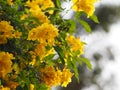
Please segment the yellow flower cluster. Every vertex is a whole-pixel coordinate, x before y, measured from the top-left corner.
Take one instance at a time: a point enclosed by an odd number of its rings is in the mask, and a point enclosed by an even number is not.
[[[26,4],[28,4],[26,5],[32,8],[40,7],[41,10],[46,10],[47,8],[54,7],[54,2],[53,4],[52,0],[28,0]],[[50,14],[54,13],[53,12],[53,10],[49,11]]]
[[[43,23],[42,25],[32,29],[32,31],[31,29],[28,35],[28,40],[34,40],[32,41],[37,40],[41,43],[45,43],[43,44],[51,46],[54,44],[55,40],[54,41],[55,37],[59,36],[58,35],[58,30],[54,25],[46,23]]]
[[[1,21],[0,24],[0,44],[3,44],[7,42],[7,38],[12,38],[12,34],[13,28],[7,21]]]
[[[13,55],[7,52],[0,52],[0,77],[5,78],[6,78],[6,75],[12,71],[12,66],[11,68],[12,63],[11,59],[13,59]]]
[[[73,2],[73,4],[72,9],[76,11],[83,11],[87,13],[88,17],[93,15],[93,14],[95,10],[94,3],[98,0],[72,0]]]
[[[80,38],[76,38],[72,35],[72,28],[75,29],[76,24],[75,24],[70,20],[65,20],[62,18],[60,13],[64,10],[61,5],[60,3],[65,1],[67,0],[59,0],[59,2],[56,0],[6,0],[1,2],[0,13],[0,44],[3,48],[0,47],[0,90],[16,90],[17,88],[26,89],[33,90],[37,89],[41,87],[45,89],[49,89],[53,86],[59,86],[66,87],[71,81],[73,74],[70,70],[72,67],[76,77],[77,75],[77,66],[75,69],[75,66],[80,55],[84,54],[84,43],[81,42]],[[73,4],[72,9],[76,11],[83,11],[87,13],[89,17],[90,16],[92,15],[95,9],[93,5],[98,0],[72,0]],[[65,68],[58,68],[62,65]],[[21,29],[22,33],[18,31]],[[3,21],[5,20],[11,20],[9,21]],[[20,39],[13,39],[15,38],[20,38]],[[9,44],[11,48],[8,48]],[[16,61],[12,60],[16,58]],[[73,25],[70,27],[68,26]],[[33,77],[32,79],[29,78]],[[29,79],[29,82],[27,82],[28,80]],[[21,39],[20,37],[22,35]],[[12,23],[15,22],[17,23]],[[17,29],[19,30],[14,30]],[[8,39],[8,44],[7,42]],[[15,48],[14,50],[12,49]],[[13,56],[14,53],[14,58]]]
[[[74,51],[80,51],[80,55],[84,53],[84,46],[83,42],[80,41],[80,38],[76,38],[72,35],[68,35],[66,38],[68,44],[71,48],[71,52],[72,51],[76,52]]]
[[[44,44],[38,44],[36,48],[35,49],[35,53],[40,56],[41,61],[44,57],[45,57],[51,54],[54,54],[55,52],[53,48],[49,50],[46,49]]]
[[[7,81],[6,79],[6,87],[9,88],[11,89],[9,90],[16,90],[17,85],[18,87],[18,82],[14,82],[14,81],[8,79]],[[3,90],[4,90],[4,89],[3,88]]]
[[[28,36],[28,40],[33,40],[33,41],[37,40],[40,44],[37,45],[35,49],[35,54],[39,55],[40,56],[40,60],[41,59],[46,56],[50,54],[53,54],[54,53],[54,49],[47,50],[46,47],[46,46],[50,46],[54,45],[55,39],[56,36],[57,38],[58,34],[58,29],[51,24],[45,23],[42,24],[42,25],[32,29],[31,31],[30,29]]]
[[[50,22],[48,18],[44,13],[44,11],[43,13],[39,7],[33,7],[35,8],[30,8],[30,10],[32,17],[36,17],[40,22],[45,23],[49,23]]]
[[[30,7],[30,11],[32,16],[38,18],[40,22],[45,23],[49,23],[50,22],[48,18],[44,13],[43,11],[47,9],[47,8],[54,7],[54,3],[50,0],[29,0],[26,2],[26,6]],[[53,13],[53,10],[49,10],[48,13],[51,14]]]
[[[69,69],[64,68],[63,71],[59,70],[57,67],[56,71],[53,66],[49,66],[45,67],[45,68],[41,70],[42,74],[42,79],[49,88],[50,88],[53,86],[63,85],[61,86],[66,87],[71,81],[71,77],[73,76],[73,72],[72,74]]]
[[[0,86],[0,90],[12,90],[10,89],[14,90],[16,90],[14,89],[18,86],[18,82],[16,82],[12,81],[13,78],[14,80],[16,76],[11,77],[11,80],[10,79],[9,77],[8,79],[8,73],[11,73],[13,69],[12,65],[13,65],[12,61],[10,60],[14,59],[13,54],[6,52],[0,52],[0,78],[3,78],[6,83],[6,87]]]
[[[1,21],[0,24],[0,44],[4,44],[7,43],[7,38],[14,38],[12,37],[19,38],[20,37],[22,33],[17,31],[14,31],[13,25],[12,27],[9,22],[5,21]]]

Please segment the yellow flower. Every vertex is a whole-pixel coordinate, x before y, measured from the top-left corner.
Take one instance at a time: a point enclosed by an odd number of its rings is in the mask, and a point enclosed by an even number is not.
[[[34,85],[32,84],[30,84],[30,90],[34,90]]]
[[[14,30],[13,27],[14,26],[11,26],[9,22],[5,21],[1,21],[0,24],[0,32],[11,32],[9,31]]]
[[[13,26],[10,25],[9,22],[5,21],[1,21],[0,24],[0,44],[4,44],[7,43],[7,38],[12,38],[13,37],[12,34],[13,30],[14,32]]]
[[[13,55],[7,52],[0,52],[0,77],[1,77],[5,78],[7,74],[11,72],[12,70],[12,66],[11,68],[12,63],[11,59],[13,59]]]
[[[62,72],[62,77],[61,78],[62,82],[62,86],[65,87],[71,82],[71,79],[73,75],[73,73],[71,73],[69,69],[64,68]]]
[[[7,43],[7,38],[14,38],[12,37],[19,38],[20,37],[22,33],[14,30],[13,26],[11,26],[9,22],[5,21],[1,21],[0,24],[0,44],[4,44]]]
[[[45,68],[41,70],[42,74],[42,79],[48,87],[49,88],[51,88],[53,86],[58,86],[60,84],[61,80],[58,73],[56,72],[53,66],[47,66],[49,67],[45,67]],[[59,72],[60,74],[60,71]]]
[[[55,7],[53,2],[51,1],[53,0],[30,0],[32,1],[28,0],[26,3],[27,6],[34,9],[35,11],[35,7],[39,7],[41,10],[45,10],[50,7]],[[50,10],[49,13],[52,14],[53,12],[53,10]]]
[[[30,29],[27,40],[33,40],[33,41],[37,40],[38,36],[38,26],[37,28],[33,28],[31,31]]]
[[[3,36],[5,35],[0,35],[0,44],[4,44],[8,42],[7,41],[6,37]]]
[[[30,53],[32,59],[30,63],[28,64],[32,65],[35,65],[36,61],[36,55],[34,51],[30,51],[29,53]]]
[[[42,24],[38,34],[40,37],[38,40],[40,41],[38,42],[44,43],[46,43],[51,46],[53,45],[55,41],[55,37],[59,36],[58,35],[58,29],[54,26],[51,24],[46,23]],[[43,42],[41,42],[41,41],[42,41]]]
[[[49,23],[50,22],[48,18],[44,13],[43,10],[44,10],[50,7],[54,7],[54,3],[50,0],[30,0],[32,1],[28,0],[26,3],[26,6],[30,7],[30,10],[32,17],[35,17],[39,19],[41,21],[39,22],[45,23]],[[49,10],[49,13],[52,14],[53,12],[53,10]],[[24,19],[24,18],[23,17],[23,19]]]
[[[69,69],[64,68],[63,71],[59,70],[57,67],[56,71],[53,66],[49,66],[45,67],[45,68],[41,70],[42,74],[42,78],[45,83],[48,87],[49,88],[51,88],[53,86],[57,86],[62,84],[63,87],[66,87],[68,84],[69,83],[71,82],[71,78],[73,75],[70,71]]]
[[[72,0],[73,2],[73,4],[72,9],[76,11],[83,11],[87,13],[88,17],[93,15],[93,14],[95,10],[94,3],[98,0]]]
[[[21,38],[20,37],[22,34],[22,32],[16,31],[13,33],[13,37],[17,38]]]
[[[43,43],[40,44],[39,43],[35,49],[35,53],[39,56],[40,56],[40,60],[41,60],[45,57],[51,54],[54,54],[55,53],[53,48],[52,48],[48,50],[45,48],[47,46]]]
[[[31,29],[28,35],[28,40],[34,40],[32,41],[37,40],[41,43],[45,43],[43,44],[46,45],[52,46],[53,45],[55,41],[55,37],[59,36],[58,35],[58,29],[54,26],[51,24],[46,23],[42,24],[42,25],[32,29],[32,31]]]
[[[10,90],[16,90],[16,87],[19,85],[18,82],[10,81],[12,80],[6,80],[6,86],[10,88]]]
[[[44,13],[45,12],[42,12],[40,8],[35,6],[35,7],[30,9],[30,10],[32,17],[34,17],[38,18],[39,21],[43,23],[49,23],[50,22],[48,18]]]
[[[76,38],[72,35],[68,35],[66,38],[68,44],[71,48],[71,52],[72,51],[76,52],[74,51],[80,51],[80,55],[84,53],[84,45],[81,41],[80,38]]]
[[[0,86],[0,90],[11,90],[9,89],[11,88],[7,87]]]
[[[29,16],[26,14],[25,14],[21,16],[20,20],[23,20]]]
[[[51,1],[53,0],[43,0],[43,2],[38,3],[41,5],[41,9],[44,10],[50,7],[55,7],[53,2]],[[53,14],[53,10],[50,10],[49,13],[52,14]]]

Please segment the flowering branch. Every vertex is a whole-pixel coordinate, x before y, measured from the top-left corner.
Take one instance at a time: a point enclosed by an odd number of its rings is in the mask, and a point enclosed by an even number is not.
[[[75,75],[75,76],[79,81],[77,66],[76,62],[77,64],[78,62],[81,66],[83,62],[91,69],[92,67],[89,60],[80,56],[85,53],[84,52],[84,47],[85,43],[81,41],[79,37],[76,37],[72,34],[75,33],[76,27],[76,21],[83,25],[86,30],[86,31],[91,32],[91,30],[88,23],[83,20],[79,20],[83,12],[87,14],[87,17],[92,19],[94,22],[98,22],[97,18],[94,14],[94,4],[97,0],[69,0],[73,3],[72,8],[76,13],[75,18],[75,20],[66,20],[62,18],[61,17],[61,12],[65,10],[61,7],[62,1],[60,0],[54,0],[54,2],[51,0],[0,0],[0,90],[45,90],[49,89],[53,86],[59,86],[66,87],[71,81],[72,76]],[[64,3],[67,0],[63,0]]]

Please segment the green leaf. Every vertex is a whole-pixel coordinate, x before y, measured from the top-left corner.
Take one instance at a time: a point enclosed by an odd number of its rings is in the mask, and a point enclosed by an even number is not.
[[[51,7],[49,7],[45,9],[44,12],[48,12],[52,10],[56,11],[60,11],[62,10],[57,8]]]
[[[78,57],[74,57],[74,59],[78,62],[81,67],[82,65],[82,60]]]
[[[92,33],[92,31],[90,26],[86,21],[82,20],[80,20],[79,23],[84,27],[87,32]]]
[[[40,84],[39,89],[35,89],[38,90],[48,90],[48,89],[45,84]]]
[[[0,81],[0,86],[1,84],[1,79]]]
[[[65,64],[64,58],[64,54],[63,51],[60,47],[56,46],[54,46],[54,48],[58,54],[60,59],[63,64]]]
[[[99,23],[98,17],[94,14],[89,18],[92,19],[95,23]]]
[[[75,75],[76,78],[79,84],[79,76],[78,69],[76,64],[76,60],[73,59],[73,63],[74,67],[73,68]]]
[[[78,69],[76,64],[76,60],[72,59],[72,61],[70,57],[68,57],[67,64],[68,62],[68,67],[73,70],[76,78],[79,83],[79,76]]]
[[[71,20],[67,20],[67,23],[69,23],[68,27],[69,25],[69,32],[71,35],[74,31],[75,33],[76,28],[76,24],[75,21]]]
[[[16,90],[22,90],[24,89],[20,86],[18,86],[17,85]]]
[[[56,6],[59,8],[61,8],[61,0],[56,0]]]
[[[89,69],[92,69],[92,64],[91,66],[90,60],[89,60],[86,58],[80,58],[80,60],[81,60],[86,64]]]
[[[84,13],[82,12],[76,12],[75,17],[76,20],[80,18],[80,16]]]

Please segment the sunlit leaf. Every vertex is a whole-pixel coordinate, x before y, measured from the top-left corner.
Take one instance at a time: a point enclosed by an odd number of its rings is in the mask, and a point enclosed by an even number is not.
[[[94,14],[89,18],[92,19],[95,23],[99,23],[99,21],[96,15]]]
[[[89,62],[91,61],[86,58],[80,58],[80,60],[81,60],[86,64],[89,69],[92,69],[92,64]]]
[[[84,27],[87,32],[92,33],[91,27],[90,26],[87,22],[83,20],[79,20],[79,23]]]

